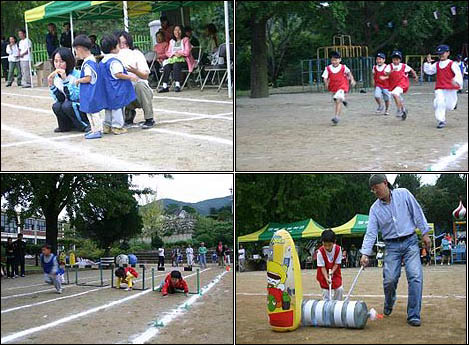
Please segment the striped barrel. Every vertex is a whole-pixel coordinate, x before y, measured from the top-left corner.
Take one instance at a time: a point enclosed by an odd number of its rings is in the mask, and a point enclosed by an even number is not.
[[[306,326],[333,327],[338,328],[342,327],[347,328],[356,328],[361,329],[365,327],[368,317],[368,310],[366,304],[361,301],[343,301],[303,300],[302,307],[301,325]]]

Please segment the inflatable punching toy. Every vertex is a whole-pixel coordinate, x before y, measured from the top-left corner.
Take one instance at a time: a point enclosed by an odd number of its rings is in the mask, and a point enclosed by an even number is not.
[[[362,267],[356,277],[345,300],[343,301],[303,300],[301,270],[299,260],[293,240],[288,232],[282,229],[275,233],[270,243],[267,265],[267,307],[270,325],[273,331],[293,331],[301,325],[306,326],[364,328],[369,317],[372,320],[383,317],[373,309],[369,311],[364,301],[350,301],[349,298],[359,276],[363,269]]]

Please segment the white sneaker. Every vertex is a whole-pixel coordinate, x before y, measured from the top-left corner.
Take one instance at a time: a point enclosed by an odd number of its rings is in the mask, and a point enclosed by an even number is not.
[[[62,288],[58,290],[57,289],[57,294],[62,294],[63,290]]]
[[[441,262],[441,266],[443,266],[443,262]]]
[[[128,288],[130,287],[126,288],[126,291],[132,291],[132,288]]]
[[[446,264],[449,266],[450,266],[450,263]]]

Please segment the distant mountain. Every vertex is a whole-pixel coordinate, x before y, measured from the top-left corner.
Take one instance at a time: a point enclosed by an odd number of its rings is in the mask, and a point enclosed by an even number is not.
[[[198,213],[205,216],[210,214],[210,209],[212,208],[219,209],[225,206],[231,206],[231,196],[224,197],[211,199],[206,200],[195,203],[184,202],[176,200],[170,199],[163,199],[157,200],[163,207],[165,209],[171,204],[176,204],[180,207],[187,206],[191,207],[197,210]]]

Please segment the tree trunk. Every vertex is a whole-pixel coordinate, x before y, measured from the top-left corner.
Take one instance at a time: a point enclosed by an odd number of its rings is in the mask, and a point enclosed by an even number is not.
[[[262,18],[258,21],[254,15],[251,19],[251,28],[252,32],[251,41],[251,56],[252,54],[251,63],[251,98],[264,98],[269,96],[268,83],[268,64],[267,55],[266,32],[266,25],[267,19]]]
[[[57,248],[58,226],[58,212],[55,210],[45,210],[44,214],[46,221],[46,243],[52,246],[52,252],[57,255]]]

